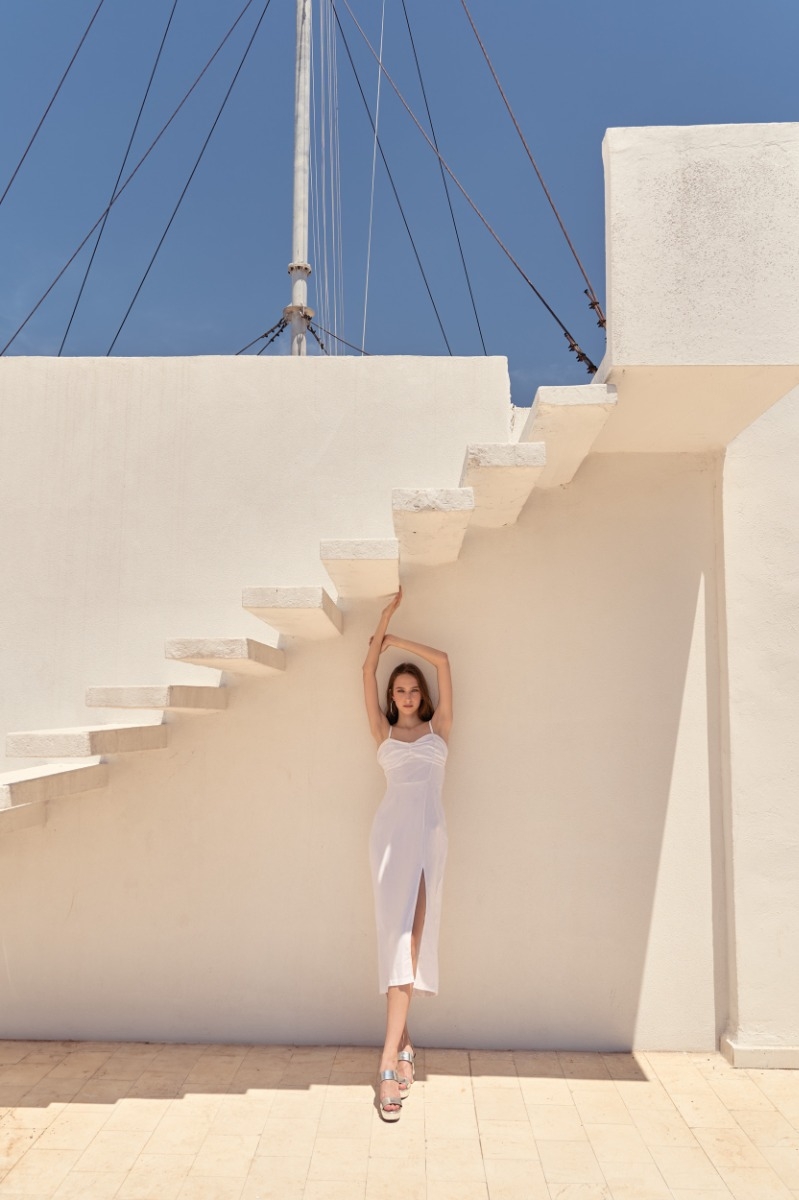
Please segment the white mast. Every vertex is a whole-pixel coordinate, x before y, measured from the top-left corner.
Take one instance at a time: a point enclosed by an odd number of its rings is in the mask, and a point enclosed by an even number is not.
[[[309,189],[310,123],[310,71],[312,20],[311,0],[297,0],[297,36],[296,40],[294,185],[292,259],[288,269],[291,280],[291,303],[284,311],[284,317],[290,322],[291,336],[291,355],[306,355],[306,331],[313,312],[307,306],[307,280],[312,272],[308,260]]]

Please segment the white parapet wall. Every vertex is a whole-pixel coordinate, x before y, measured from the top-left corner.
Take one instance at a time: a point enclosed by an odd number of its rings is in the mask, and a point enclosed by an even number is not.
[[[0,907],[4,913],[4,971],[0,980],[0,1036],[378,1042],[382,1031],[366,843],[383,785],[362,708],[360,668],[383,599],[340,596],[341,632],[322,640],[285,639],[285,670],[236,674],[271,630],[241,605],[245,588],[331,589],[319,544],[394,538],[393,491],[437,493],[458,488],[467,447],[508,443],[510,410],[504,360],[211,360],[2,361],[4,587],[4,730],[96,725],[104,712],[83,707],[87,688],[125,688],[88,698],[166,700],[165,685],[214,685],[220,676],[184,660],[231,661],[225,709],[202,716],[143,712],[169,738],[161,750],[111,755],[107,786],[9,815],[0,844]],[[422,1044],[713,1048],[726,999],[717,993],[709,786],[715,715],[706,703],[706,643],[714,638],[714,461],[690,455],[589,458],[570,486],[533,493],[516,524],[500,529],[469,528],[456,561],[406,566],[398,632],[448,649],[455,675],[457,716],[445,794],[451,842],[441,946],[442,994],[436,1003],[419,1003],[415,1026]],[[109,724],[131,723],[130,708],[105,713]],[[380,680],[401,655],[386,652]]]

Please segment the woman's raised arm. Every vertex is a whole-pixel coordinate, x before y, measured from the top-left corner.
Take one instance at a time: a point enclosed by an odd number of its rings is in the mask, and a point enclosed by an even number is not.
[[[383,610],[375,632],[370,641],[363,668],[364,699],[371,732],[379,745],[388,736],[389,724],[380,707],[376,677],[377,667],[390,620],[402,600],[402,587]]]
[[[382,649],[392,646],[415,654],[424,659],[436,668],[439,697],[439,702],[434,715],[433,722],[436,732],[446,741],[451,730],[453,715],[453,701],[451,676],[448,656],[445,651],[405,639],[392,634],[386,634],[383,639]]]

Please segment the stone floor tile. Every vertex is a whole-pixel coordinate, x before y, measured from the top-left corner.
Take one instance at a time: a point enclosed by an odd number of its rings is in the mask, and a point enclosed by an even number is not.
[[[503,1158],[530,1159],[537,1157],[537,1151],[532,1129],[528,1121],[513,1121],[497,1120],[480,1123],[480,1141],[484,1158],[499,1159]]]
[[[248,1175],[260,1139],[258,1134],[209,1134],[200,1147],[190,1173],[210,1177],[234,1176],[244,1179]]]
[[[469,1064],[472,1083],[475,1088],[484,1087],[509,1087],[514,1088],[518,1086],[518,1079],[513,1052],[469,1051]]]
[[[748,1168],[721,1168],[720,1171],[723,1181],[735,1200],[792,1200],[791,1192],[772,1169],[761,1170]]]
[[[548,1184],[563,1183],[604,1183],[604,1177],[592,1148],[587,1141],[543,1141],[536,1143],[544,1174]]]
[[[107,1131],[103,1129],[95,1137],[77,1161],[74,1169],[79,1172],[127,1171],[131,1169],[149,1139],[149,1133],[140,1131]]]
[[[611,1053],[601,1055],[604,1064],[610,1078],[615,1080],[644,1082],[650,1078],[652,1070],[644,1055],[639,1053]]]
[[[79,1156],[79,1151],[66,1149],[41,1149],[35,1144],[7,1173],[0,1184],[0,1196],[17,1193],[23,1194],[27,1193],[52,1195],[63,1182]]]
[[[308,1180],[350,1181],[365,1184],[369,1157],[370,1141],[368,1137],[344,1137],[326,1138],[317,1136],[311,1157]]]
[[[113,1200],[125,1179],[127,1172],[123,1170],[88,1172],[72,1170],[54,1194],[53,1200]]]
[[[131,1170],[126,1177],[117,1195],[118,1200],[175,1200],[194,1160],[194,1155],[186,1154],[152,1154],[145,1151],[139,1157]]]
[[[667,1090],[659,1080],[654,1077],[645,1082],[620,1080],[614,1081],[615,1090],[625,1104],[629,1111],[648,1110],[675,1112],[676,1107]]]
[[[256,1149],[256,1155],[283,1157],[303,1157],[310,1159],[316,1137],[318,1119],[289,1119],[277,1118],[269,1115]]]
[[[737,1127],[734,1118],[707,1084],[690,1092],[672,1091],[670,1094],[678,1110],[688,1125],[693,1129],[704,1127],[715,1128],[729,1128],[733,1129]]]
[[[758,1146],[799,1145],[799,1134],[795,1128],[776,1108],[769,1111],[736,1109],[732,1111],[735,1120],[752,1142]]]
[[[177,1196],[177,1200],[240,1200],[245,1184],[244,1178],[236,1178],[229,1175],[220,1177],[194,1175],[190,1174],[182,1186]]]
[[[586,1124],[585,1129],[592,1148],[601,1167],[610,1163],[644,1163],[649,1164],[653,1162],[652,1156],[637,1129],[632,1126],[608,1124]]]
[[[739,1109],[773,1111],[774,1105],[757,1085],[750,1080],[736,1076],[730,1077],[726,1075],[714,1076],[708,1075],[708,1083],[722,1103],[729,1109],[734,1110]]]
[[[572,1092],[573,1102],[584,1124],[618,1124],[633,1125],[630,1111],[614,1088],[606,1090],[585,1089],[575,1085]]]
[[[799,1141],[793,1146],[783,1146],[763,1147],[761,1152],[771,1167],[791,1190],[799,1190]]]
[[[578,1110],[572,1105],[528,1104],[527,1111],[529,1121],[536,1140],[581,1141],[588,1140]]]
[[[248,1179],[244,1184],[240,1200],[303,1200],[305,1186],[304,1182],[284,1180],[264,1182],[251,1181]]]
[[[467,1183],[486,1180],[480,1142],[478,1138],[429,1138],[427,1142],[426,1162],[428,1183],[432,1180]]]
[[[722,1190],[701,1188],[699,1189],[671,1189],[673,1200],[730,1200],[731,1194],[728,1189],[724,1188]]]
[[[139,1131],[152,1133],[166,1114],[171,1104],[171,1099],[133,1099],[126,1097],[114,1106],[108,1119],[103,1127],[103,1131]]]
[[[427,1200],[488,1200],[488,1192],[486,1183],[477,1180],[471,1181],[460,1180],[456,1181],[428,1178],[427,1189]]]
[[[601,1055],[587,1052],[558,1052],[558,1058],[564,1077],[576,1082],[601,1081],[606,1081],[611,1078],[606,1065]]]
[[[573,1104],[571,1091],[568,1081],[561,1077],[545,1078],[529,1078],[521,1077],[519,1081],[520,1090],[526,1104],[571,1106]]]
[[[549,1197],[553,1200],[612,1200],[610,1189],[604,1184],[551,1184],[549,1190]]]
[[[504,1120],[527,1121],[527,1113],[524,1100],[521,1091],[518,1087],[504,1087],[487,1086],[474,1089],[474,1104],[478,1122],[485,1120]]]
[[[310,1162],[310,1155],[306,1156],[268,1156],[254,1159],[246,1178],[248,1184],[261,1185],[265,1188],[283,1183],[293,1185],[297,1184],[304,1186],[308,1173]]]
[[[385,1122],[375,1114],[371,1127],[369,1155],[371,1159],[420,1158],[423,1162],[425,1151],[425,1124],[423,1120],[410,1121],[404,1113],[399,1122]],[[477,1141],[477,1131],[475,1123],[473,1140]]]
[[[424,1126],[427,1136],[435,1139],[446,1138],[477,1138],[479,1130],[474,1104],[469,1101],[449,1105],[438,1102],[426,1102],[424,1110]],[[404,1111],[401,1125],[407,1115]]]
[[[170,1111],[164,1117],[148,1139],[144,1149],[150,1154],[163,1155],[190,1155],[194,1158],[208,1135],[212,1121],[203,1115],[193,1118],[188,1114],[175,1114]]]
[[[366,1182],[349,1180],[345,1181],[317,1180],[308,1180],[303,1195],[303,1200],[365,1200]]]
[[[395,1175],[389,1180],[374,1180],[369,1176],[367,1177],[366,1190],[365,1194],[366,1200],[426,1200],[427,1194],[427,1186],[424,1180],[420,1181],[407,1178],[403,1175]]]
[[[671,1200],[671,1193],[656,1165],[652,1163],[616,1163],[608,1164],[603,1168],[607,1184],[614,1200]]]
[[[426,1167],[423,1147],[422,1153],[399,1160],[389,1157],[369,1158],[367,1168],[367,1190],[372,1184],[393,1182],[395,1189],[403,1192],[407,1182],[413,1182],[420,1184],[424,1184],[426,1177]]]
[[[332,1103],[327,1099],[321,1111],[318,1127],[318,1136],[324,1137],[351,1136],[349,1137],[370,1136],[373,1117],[373,1103],[342,1101]]]
[[[285,1090],[281,1089],[275,1092],[272,1104],[270,1116],[277,1119],[318,1120],[325,1100],[325,1095],[321,1092],[315,1092],[307,1090]]]
[[[517,1073],[520,1078],[532,1079],[541,1078],[562,1078],[563,1074],[557,1053],[553,1051],[513,1051],[513,1057]]]
[[[748,1138],[740,1127],[730,1129],[721,1129],[699,1128],[695,1129],[695,1136],[709,1158],[717,1168],[722,1167],[764,1169],[767,1165],[762,1153]]]
[[[0,1128],[0,1179],[28,1152],[40,1136],[40,1131],[33,1129],[10,1129]]]
[[[678,1111],[668,1112],[656,1109],[636,1109],[631,1110],[634,1123],[646,1145],[651,1146],[696,1146],[697,1142],[692,1131]]]
[[[104,1112],[84,1112],[68,1107],[41,1133],[37,1145],[43,1149],[84,1151],[104,1125],[110,1115],[110,1109]]]
[[[652,1146],[652,1156],[666,1183],[673,1190],[677,1188],[686,1189],[696,1188],[717,1189],[723,1187],[722,1179],[701,1146]]]
[[[488,1157],[483,1159],[490,1200],[516,1200],[517,1196],[527,1200],[549,1200],[550,1193],[538,1158],[492,1158]]]

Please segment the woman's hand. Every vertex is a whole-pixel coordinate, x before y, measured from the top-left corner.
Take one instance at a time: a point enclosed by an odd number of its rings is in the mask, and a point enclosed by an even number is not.
[[[383,637],[380,649],[381,654],[387,649],[391,646],[395,644],[395,640],[392,634],[387,634]]]
[[[385,607],[382,614],[387,623],[396,611],[400,604],[403,596],[402,587],[400,587],[397,593],[389,602]]]

